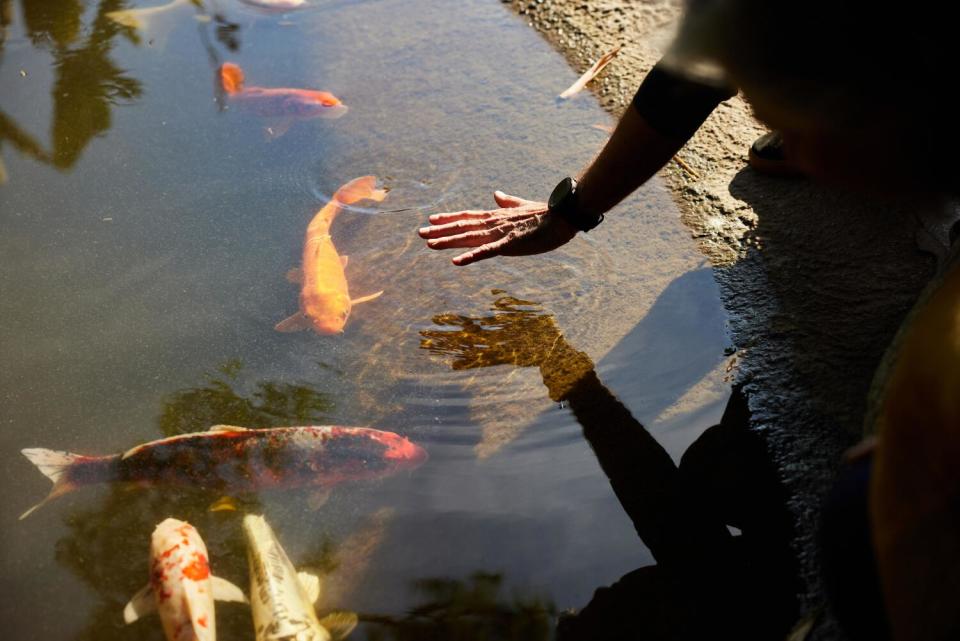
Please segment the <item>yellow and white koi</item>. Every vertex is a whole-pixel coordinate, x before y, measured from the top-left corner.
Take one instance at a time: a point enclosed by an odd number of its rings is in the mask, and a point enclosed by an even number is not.
[[[306,573],[297,573],[270,526],[262,515],[246,515],[242,523],[247,542],[247,554],[250,576],[250,598],[256,641],[338,641],[348,635],[357,624],[357,614],[345,612],[333,612],[318,620],[313,604],[320,597],[320,582],[317,576]]]

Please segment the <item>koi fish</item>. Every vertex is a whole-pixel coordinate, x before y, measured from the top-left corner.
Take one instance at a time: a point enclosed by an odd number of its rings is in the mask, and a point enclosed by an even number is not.
[[[267,129],[269,135],[273,138],[282,136],[296,120],[306,120],[316,118],[324,118],[333,119],[341,117],[347,113],[348,109],[337,97],[328,92],[304,89],[249,87],[245,86],[245,75],[238,65],[229,62],[221,65],[219,72],[220,85],[230,102],[258,116],[272,119],[272,124]]]
[[[216,641],[214,600],[241,602],[247,602],[242,590],[228,581],[211,575],[206,547],[197,530],[191,524],[169,517],[156,527],[151,538],[150,582],[129,601],[124,610],[124,621],[129,624],[154,610],[159,614],[167,641]]]
[[[401,435],[369,428],[330,426],[286,427],[262,429],[218,425],[205,432],[183,434],[139,445],[124,453],[104,456],[87,456],[38,448],[24,449],[21,453],[55,484],[47,497],[20,517],[24,518],[46,503],[80,487],[99,483],[123,482],[146,486],[191,486],[216,491],[246,492],[274,488],[318,488],[323,493],[341,482],[378,478],[417,467],[427,459],[427,452]]]
[[[300,311],[281,321],[275,327],[276,331],[291,332],[313,328],[318,334],[333,334],[342,332],[353,305],[375,299],[381,295],[383,291],[354,299],[350,298],[344,270],[349,257],[339,255],[331,239],[330,227],[335,217],[344,205],[350,205],[363,200],[384,201],[387,191],[375,188],[376,178],[372,176],[364,176],[353,180],[339,188],[331,201],[316,214],[308,226],[305,237],[302,267],[287,273],[288,280],[301,284]]]
[[[318,600],[320,593],[320,579],[314,575],[302,572],[298,574],[265,518],[258,515],[246,515],[243,520],[243,528],[247,542],[247,555],[250,577],[251,608],[256,641],[276,641],[282,639],[295,639],[299,641],[337,641],[347,636],[357,624],[357,614],[346,612],[333,612],[318,620],[313,604]]]

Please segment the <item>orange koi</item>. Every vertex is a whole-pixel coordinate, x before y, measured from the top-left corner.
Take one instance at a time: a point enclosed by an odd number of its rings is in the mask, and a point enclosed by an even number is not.
[[[353,180],[338,189],[332,200],[318,212],[308,226],[305,237],[302,265],[301,269],[295,269],[288,273],[288,281],[301,283],[300,311],[281,321],[275,327],[276,331],[291,332],[312,328],[319,334],[333,334],[342,332],[353,305],[380,297],[383,291],[351,300],[344,270],[349,258],[338,254],[330,236],[330,227],[335,217],[344,205],[350,205],[363,200],[383,201],[387,193],[385,189],[375,189],[376,177],[364,176]]]
[[[259,116],[272,119],[272,123],[267,132],[274,138],[283,135],[295,121],[319,118],[335,119],[344,116],[349,109],[337,97],[328,92],[305,89],[287,88],[267,88],[251,86],[245,86],[245,75],[238,65],[229,62],[221,65],[219,72],[220,85],[230,103]]]

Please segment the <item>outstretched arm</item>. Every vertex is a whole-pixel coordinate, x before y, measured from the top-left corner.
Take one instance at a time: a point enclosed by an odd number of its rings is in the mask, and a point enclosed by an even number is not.
[[[673,157],[718,103],[732,95],[728,90],[705,86],[675,75],[657,66],[650,72],[606,145],[580,176],[577,193],[578,216],[594,220],[612,208],[646,181]],[[474,210],[433,214],[429,220],[431,225],[420,229],[419,233],[433,249],[466,248],[470,250],[453,258],[454,265],[465,265],[495,256],[514,256],[544,253],[565,244],[578,230],[566,220],[549,212],[546,203],[519,198],[496,191],[494,197],[498,208],[490,210]]]

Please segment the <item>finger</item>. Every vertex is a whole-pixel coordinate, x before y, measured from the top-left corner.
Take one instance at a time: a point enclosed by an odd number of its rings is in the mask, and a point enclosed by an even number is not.
[[[417,233],[423,238],[427,239],[444,237],[482,229],[487,229],[499,223],[498,219],[492,218],[484,219],[466,219],[439,225],[436,225],[420,228]]]
[[[493,211],[481,210],[468,210],[456,212],[448,212],[433,214],[429,216],[429,222],[435,224],[442,224],[455,221],[467,219],[477,219],[489,217],[493,214]]]
[[[452,259],[453,263],[458,266],[465,266],[482,260],[500,255],[508,240],[505,236],[504,238],[484,245],[473,250],[457,256]]]
[[[428,246],[433,249],[441,249],[471,247],[476,247],[500,239],[504,236],[505,232],[498,228],[493,229],[473,231],[442,238],[432,239],[428,241]]]
[[[494,192],[494,199],[500,207],[507,208],[518,207],[533,202],[531,201],[514,196],[505,194],[504,192],[498,190]]]

